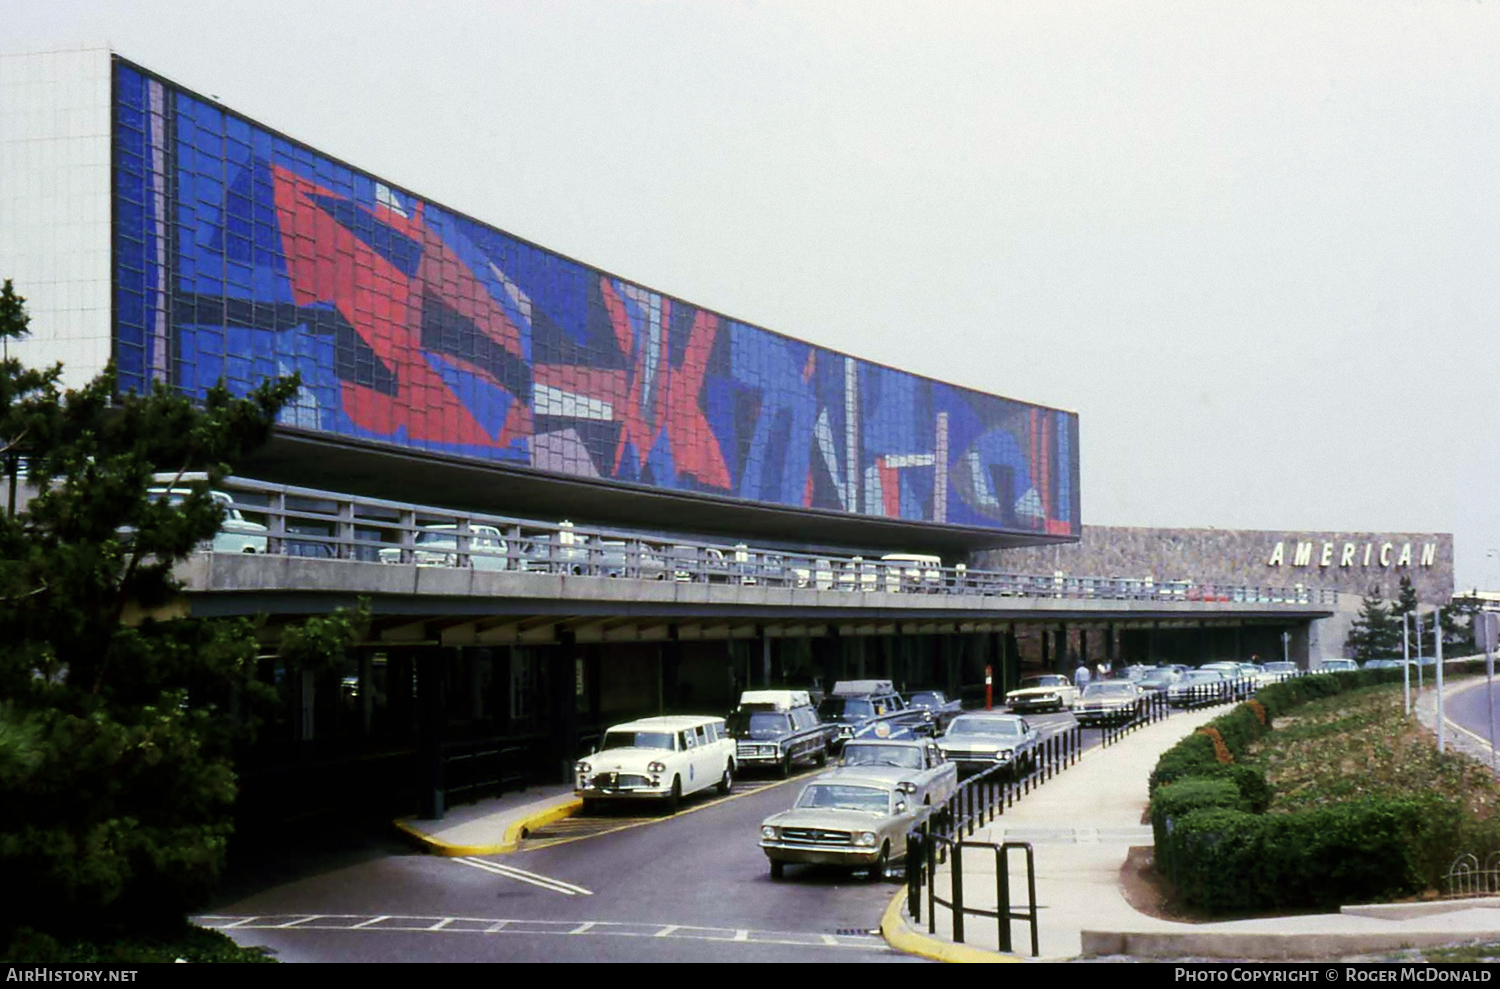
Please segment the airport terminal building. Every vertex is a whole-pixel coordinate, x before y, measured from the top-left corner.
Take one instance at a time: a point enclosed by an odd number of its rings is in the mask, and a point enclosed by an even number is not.
[[[1002,690],[1025,669],[1066,669],[1080,657],[1130,660],[1270,657],[1283,648],[1304,664],[1340,651],[1329,644],[1369,583],[1409,571],[1427,602],[1452,593],[1452,539],[1444,534],[1232,533],[1083,527],[1077,414],[925,378],[754,325],[539,246],[317,150],[105,50],[0,56],[0,271],[28,301],[32,334],[10,353],[37,365],[61,360],[73,385],[115,363],[123,390],[166,386],[199,397],[220,381],[241,395],[269,377],[298,373],[303,386],[267,445],[241,472],[261,483],[327,492],[274,502],[303,521],[326,515],[325,560],[211,559],[212,569],[249,577],[190,588],[193,614],[270,614],[272,625],[369,595],[376,605],[372,638],[345,669],[276,681],[299,712],[266,769],[284,791],[287,766],[323,766],[307,791],[329,785],[328,766],[349,767],[340,785],[387,786],[420,762],[428,792],[441,791],[448,761],[512,752],[525,773],[567,765],[604,726],[646,713],[727,709],[744,686],[870,676],[982,698],[987,667]],[[376,500],[408,521],[437,510],[601,527],[660,540],[716,540],[762,551],[876,559],[892,552],[1044,578],[991,597],[869,593],[858,575],[847,585],[772,588],[761,577],[730,589],[662,581],[649,590],[585,577],[557,581],[554,598],[484,589],[519,587],[526,574],[472,575],[465,593],[416,593],[446,575],[420,572],[407,542],[357,546],[354,497]],[[1129,577],[1137,591],[1106,601],[1068,577]],[[1200,589],[1215,582],[1263,587],[1236,600],[1203,597]],[[1264,591],[1265,585],[1345,589],[1335,609],[1325,596]],[[1154,587],[1188,581],[1200,593],[1175,597]],[[386,523],[368,524],[377,541],[402,537]]]

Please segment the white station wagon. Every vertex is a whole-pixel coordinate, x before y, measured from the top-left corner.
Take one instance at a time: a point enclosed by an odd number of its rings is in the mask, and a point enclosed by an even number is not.
[[[711,716],[666,716],[646,718],[608,728],[598,751],[575,764],[575,795],[582,799],[586,814],[602,799],[651,799],[663,801],[669,812],[675,811],[682,797],[715,786],[722,795],[730,792],[734,775],[735,742],[726,732],[724,718]]]

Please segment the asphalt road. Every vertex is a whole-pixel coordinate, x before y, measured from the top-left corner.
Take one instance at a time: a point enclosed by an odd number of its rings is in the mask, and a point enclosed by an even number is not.
[[[757,836],[762,819],[789,807],[811,772],[787,781],[746,780],[728,798],[698,798],[673,817],[652,818],[627,810],[615,813],[603,829],[589,827],[505,856],[459,859],[421,854],[378,832],[346,835],[323,847],[267,856],[264,862],[241,862],[234,879],[200,923],[224,929],[240,943],[272,946],[285,961],[839,961],[918,961],[889,948],[878,934],[879,918],[901,886],[900,879],[869,881],[864,874],[829,868],[790,867],[784,880],[772,882]],[[1072,724],[1070,714],[1027,716],[1045,734]],[[1098,733],[1089,730],[1085,741],[1097,743]]]
[[[1456,695],[1445,696],[1445,705],[1447,718],[1483,738],[1487,739],[1489,734],[1489,717],[1487,706],[1487,689],[1483,686],[1476,686]],[[1497,727],[1497,738],[1500,738],[1500,682],[1497,682],[1495,693],[1495,719]]]

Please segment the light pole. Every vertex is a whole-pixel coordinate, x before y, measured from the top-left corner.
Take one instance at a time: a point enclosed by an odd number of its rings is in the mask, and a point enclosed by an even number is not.
[[[1411,709],[1410,684],[1410,644],[1409,639],[1410,613],[1403,613],[1403,689],[1405,714],[1410,717]]]

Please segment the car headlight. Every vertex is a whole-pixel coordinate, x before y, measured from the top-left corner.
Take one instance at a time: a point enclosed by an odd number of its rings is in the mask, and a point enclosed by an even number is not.
[[[872,832],[859,832],[856,837],[856,845],[866,847],[872,847],[875,845],[877,836]]]
[[[778,835],[778,829],[773,826],[766,825],[761,828],[761,838],[767,840],[775,840]]]
[[[854,730],[853,726],[845,725],[839,727],[839,735],[842,737],[852,737]]]
[[[995,757],[1000,760],[1009,760],[1013,755],[1013,750],[1009,748],[1004,748],[996,750]]]
[[[576,772],[582,775],[588,775],[591,771],[591,764],[581,761],[576,763],[575,768]]]
[[[647,768],[649,772],[656,774],[663,773],[666,768],[665,764],[658,761],[654,761],[649,763]]]

